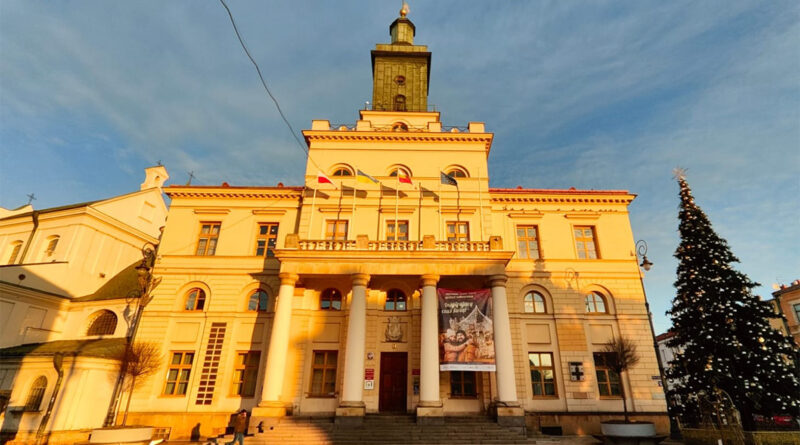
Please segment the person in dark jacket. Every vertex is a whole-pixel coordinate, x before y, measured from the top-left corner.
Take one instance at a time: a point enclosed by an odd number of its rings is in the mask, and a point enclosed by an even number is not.
[[[232,424],[234,431],[234,437],[232,441],[225,444],[227,445],[233,445],[236,441],[240,445],[244,445],[244,435],[247,430],[247,412],[245,409],[241,409],[241,410],[237,412],[232,422]]]

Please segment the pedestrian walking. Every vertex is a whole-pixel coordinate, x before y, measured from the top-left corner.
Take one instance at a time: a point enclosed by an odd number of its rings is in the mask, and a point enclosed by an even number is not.
[[[226,443],[226,445],[232,445],[237,442],[241,445],[244,445],[244,436],[247,429],[247,411],[244,409],[240,409],[236,414],[233,419],[232,424],[234,432],[234,437],[232,441]]]

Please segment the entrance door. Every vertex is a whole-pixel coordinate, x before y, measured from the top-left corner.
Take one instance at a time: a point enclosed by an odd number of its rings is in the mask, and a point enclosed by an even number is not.
[[[379,412],[405,412],[407,405],[407,352],[381,352],[380,369]]]

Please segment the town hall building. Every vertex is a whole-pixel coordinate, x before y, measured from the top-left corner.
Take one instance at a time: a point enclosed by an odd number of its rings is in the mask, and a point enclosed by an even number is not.
[[[334,416],[340,424],[356,424],[374,413],[414,413],[417,423],[436,423],[449,416],[487,414],[504,425],[558,425],[567,435],[597,432],[600,420],[621,417],[624,395],[635,418],[655,421],[662,432],[668,422],[628,212],[635,195],[626,191],[491,188],[488,163],[494,136],[481,121],[450,128],[427,103],[432,57],[426,46],[414,44],[415,26],[403,12],[390,26],[391,42],[372,49],[373,99],[353,125],[332,126],[328,120],[314,120],[303,134],[309,150],[303,184],[296,186],[171,186],[164,189],[171,202],[153,273],[161,280],[143,314],[135,342],[156,341],[162,349],[164,366],[133,392],[128,423],[172,427],[171,438],[189,437],[194,427],[205,437],[225,429],[231,413],[243,408],[251,412],[251,425],[291,416]],[[620,335],[634,340],[642,361],[620,377],[608,368],[604,345]],[[470,311],[443,324],[443,308],[455,297]]]

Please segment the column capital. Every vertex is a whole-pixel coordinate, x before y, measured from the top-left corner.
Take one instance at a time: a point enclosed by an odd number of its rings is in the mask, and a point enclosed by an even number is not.
[[[371,278],[369,274],[361,273],[355,273],[357,274],[352,274],[352,285],[355,286],[366,286]]]
[[[508,280],[508,276],[504,274],[499,274],[497,275],[493,275],[489,277],[487,281],[491,287],[505,287]]]
[[[281,285],[290,285],[294,286],[299,279],[299,277],[297,274],[286,272],[282,272],[277,276],[279,276]]]
[[[422,286],[436,286],[440,278],[440,276],[435,274],[425,274],[420,277]]]

